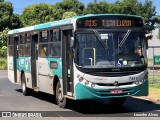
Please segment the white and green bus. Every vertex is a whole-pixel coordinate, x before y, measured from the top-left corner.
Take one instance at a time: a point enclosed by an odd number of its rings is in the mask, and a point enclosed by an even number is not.
[[[145,31],[143,20],[140,16],[116,14],[90,14],[92,15],[78,16],[67,19],[26,27],[25,28],[15,29],[8,32],[8,77],[11,82],[21,85],[23,94],[28,95],[31,90],[45,92],[56,96],[57,104],[61,107],[66,107],[68,99],[79,100],[104,100],[109,99],[113,105],[122,105],[127,97],[134,96],[148,96],[148,82],[147,59],[147,42],[145,38]]]

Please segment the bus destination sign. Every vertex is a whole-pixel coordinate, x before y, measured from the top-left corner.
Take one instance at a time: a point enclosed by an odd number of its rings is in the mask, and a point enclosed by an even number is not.
[[[102,28],[106,27],[106,28],[121,27],[142,27],[143,25],[143,21],[141,19],[129,18],[124,18],[124,17],[119,19],[117,18],[99,18],[95,19],[97,18],[80,19],[77,23],[77,28]]]
[[[132,21],[130,20],[101,20],[101,26],[116,27],[131,27],[132,25]],[[98,20],[85,20],[84,22],[86,27],[96,27],[98,24]]]

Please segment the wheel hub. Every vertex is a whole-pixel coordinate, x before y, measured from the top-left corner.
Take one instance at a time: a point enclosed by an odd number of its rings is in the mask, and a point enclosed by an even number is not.
[[[58,97],[59,101],[63,101],[62,92],[61,87],[59,87],[58,90]]]

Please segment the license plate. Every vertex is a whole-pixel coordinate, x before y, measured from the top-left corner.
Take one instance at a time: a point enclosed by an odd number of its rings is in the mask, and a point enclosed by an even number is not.
[[[122,90],[111,90],[110,93],[115,94],[119,94],[123,92]]]

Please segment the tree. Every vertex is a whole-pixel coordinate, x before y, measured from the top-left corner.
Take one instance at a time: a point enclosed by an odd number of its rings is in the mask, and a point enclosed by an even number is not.
[[[55,20],[54,13],[54,9],[55,9],[53,5],[49,5],[44,3],[40,3],[38,4],[37,4],[29,6],[26,7],[21,15],[21,20],[24,26],[29,26],[38,24],[47,22]]]
[[[77,15],[75,12],[65,12],[63,15],[62,19],[70,18]]]
[[[7,46],[7,34],[9,30],[7,27],[6,29],[1,32],[0,35],[0,48],[4,47],[2,46]]]
[[[10,29],[14,29],[18,28],[22,26],[19,18],[19,15],[15,14],[13,14],[13,7],[11,3],[9,2],[5,2],[4,0],[0,0],[0,51],[4,53],[5,49],[6,50],[4,46],[7,46],[7,34],[9,30]]]
[[[62,15],[66,12],[74,12],[78,15],[82,15],[83,13],[84,8],[84,4],[83,4],[77,0],[63,0],[63,2],[59,2],[55,4],[55,8],[54,11],[56,19],[62,19],[63,16]]]
[[[160,14],[158,17],[157,15],[157,19],[158,29],[158,37],[160,40]]]
[[[106,2],[102,1],[103,2],[96,3],[92,3],[92,2],[88,4],[84,11],[84,14],[101,14],[110,13],[109,8],[110,8],[110,4]]]
[[[63,2],[59,2],[54,5],[49,5],[44,3],[34,4],[36,5],[27,6],[24,10],[21,16],[21,20],[24,26],[36,25],[37,24],[48,22],[55,20],[63,19],[62,18],[64,13],[67,12],[74,12],[78,14],[79,15],[83,13],[84,5],[77,0],[64,0]]]
[[[0,31],[2,31],[6,28],[8,27],[10,29],[21,27],[21,23],[19,19],[19,16],[15,14],[13,14],[13,8],[12,3],[8,2],[4,2],[4,0],[1,0],[0,3]]]
[[[9,30],[7,27],[6,29],[1,32],[0,35],[0,54],[1,58],[2,58],[7,56],[7,34]]]
[[[154,26],[156,22],[155,16],[156,14],[155,8],[156,10],[155,6],[152,5],[152,1],[150,0],[146,0],[142,8],[142,13],[139,15],[143,16],[146,28],[147,29],[145,29],[147,34],[152,32],[153,31],[155,27]],[[151,39],[152,37],[152,35],[151,35],[147,37],[147,39]]]

